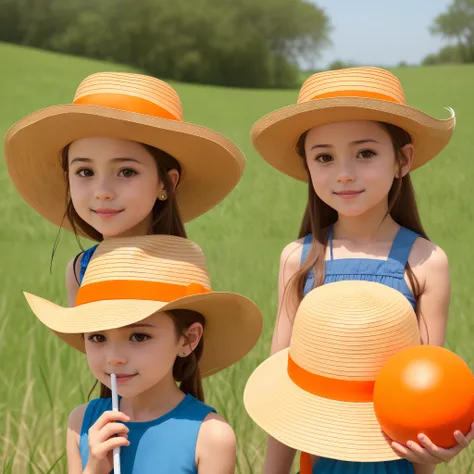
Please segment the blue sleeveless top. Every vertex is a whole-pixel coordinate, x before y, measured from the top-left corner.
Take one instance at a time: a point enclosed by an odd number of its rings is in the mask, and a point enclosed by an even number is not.
[[[125,474],[197,474],[195,453],[197,439],[202,422],[209,413],[216,412],[213,408],[204,404],[188,393],[185,398],[171,411],[157,419],[145,422],[130,422],[124,423],[130,430],[128,434],[130,445],[120,449],[121,472]],[[88,443],[88,431],[104,411],[113,409],[111,398],[98,398],[89,402],[85,412],[81,430],[79,446],[83,469],[87,466],[89,452]]]
[[[98,244],[94,246],[77,255],[74,260],[73,267],[75,276],[77,281],[79,285],[81,284],[86,270],[92,256],[98,245]],[[76,265],[77,259],[82,255],[80,265],[80,269],[79,278],[76,274]]]
[[[365,258],[353,258],[333,259],[333,228],[331,227],[329,233],[330,259],[325,262],[326,269],[324,284],[332,282],[347,280],[361,280],[379,282],[400,291],[408,300],[415,309],[416,300],[404,278],[405,267],[413,245],[415,241],[420,235],[404,227],[400,228],[393,242],[388,258],[384,260]],[[414,474],[414,469],[411,463],[405,459],[381,462],[349,462],[320,457],[313,469],[313,474]],[[305,261],[311,245],[312,235],[308,234],[304,239],[302,252],[301,263]],[[314,288],[314,274],[312,270],[306,278],[303,295],[305,295]]]

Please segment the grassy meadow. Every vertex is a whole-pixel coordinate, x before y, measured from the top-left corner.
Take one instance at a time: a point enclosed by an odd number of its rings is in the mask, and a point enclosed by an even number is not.
[[[238,474],[261,473],[266,437],[246,415],[242,401],[242,394],[246,380],[255,367],[267,356],[276,312],[279,255],[285,244],[296,238],[306,197],[305,186],[279,173],[264,162],[252,148],[248,131],[255,120],[267,112],[296,100],[297,91],[270,91],[230,89],[173,83],[181,97],[186,120],[210,127],[226,135],[241,147],[248,160],[243,180],[229,197],[216,208],[187,226],[189,237],[205,249],[214,289],[241,292],[254,300],[264,312],[264,332],[258,344],[244,360],[206,381],[207,401],[234,426],[238,440]],[[67,417],[73,407],[85,402],[93,382],[84,357],[70,349],[39,323],[27,307],[22,289],[66,305],[64,277],[66,264],[79,250],[74,237],[63,231],[50,273],[51,253],[58,230],[29,208],[17,194],[10,182],[2,158],[0,161],[0,473],[66,473],[65,450],[65,430]],[[443,154],[414,174],[422,217],[429,236],[447,252],[451,263],[452,294],[447,347],[459,353],[474,369],[474,304],[472,288],[474,261],[474,212],[468,191],[474,166],[472,155],[474,147],[474,113],[473,102],[474,66],[451,66],[396,70],[405,88],[408,102],[438,116],[447,116],[444,106],[453,107],[457,115],[457,127],[453,141]],[[78,83],[87,75],[96,71],[129,70],[122,66],[75,58],[0,43],[0,131],[3,135],[14,122],[34,110],[54,104],[71,102]],[[465,474],[474,472],[474,446],[448,465],[439,466],[437,473]],[[83,241],[84,248],[91,243]]]

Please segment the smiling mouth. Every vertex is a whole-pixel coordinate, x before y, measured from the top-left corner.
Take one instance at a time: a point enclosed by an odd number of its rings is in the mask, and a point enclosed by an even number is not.
[[[334,192],[337,196],[344,197],[354,197],[364,192],[363,190],[359,191],[348,191]]]
[[[101,217],[112,217],[122,212],[124,210],[105,209],[92,209],[92,211],[96,214]]]

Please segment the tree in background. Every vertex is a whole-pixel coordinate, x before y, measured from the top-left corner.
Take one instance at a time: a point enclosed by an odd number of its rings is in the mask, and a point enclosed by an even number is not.
[[[449,40],[454,40],[457,44],[448,46],[442,49],[438,55],[431,55],[424,59],[424,64],[430,64],[452,62],[474,62],[474,0],[453,0],[446,12],[441,14],[435,19],[433,24],[430,29],[433,34],[441,36]]]
[[[51,0],[0,0],[0,40],[66,53],[127,64],[159,77],[208,84],[248,87],[293,87],[299,84],[299,62],[314,63],[323,49],[329,44],[330,23],[324,11],[308,0]]]

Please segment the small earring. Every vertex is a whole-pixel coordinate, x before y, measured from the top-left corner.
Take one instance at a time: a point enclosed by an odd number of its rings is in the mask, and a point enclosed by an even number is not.
[[[163,190],[160,194],[158,198],[161,201],[166,201],[168,197],[167,191],[165,190]]]
[[[182,352],[181,353],[182,356],[186,356],[188,354],[184,351]]]

